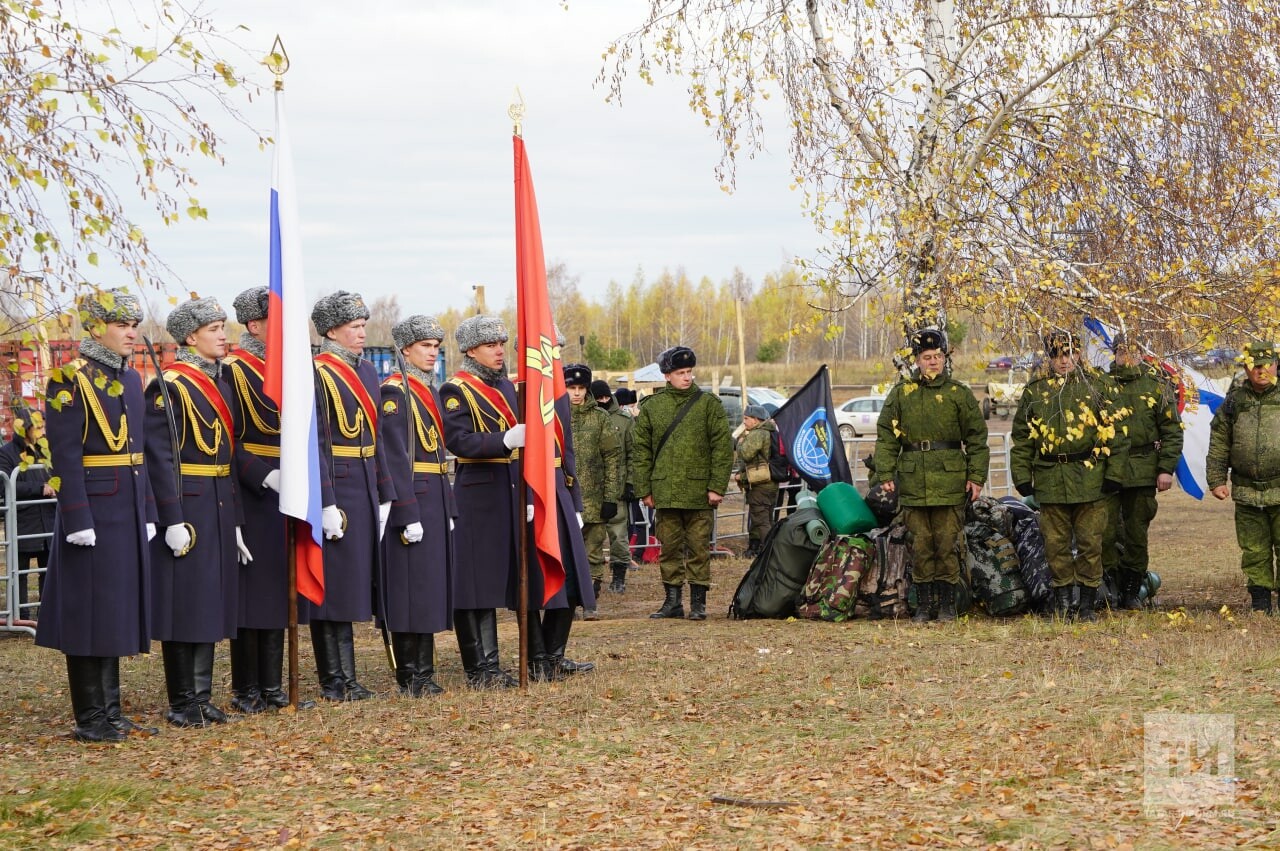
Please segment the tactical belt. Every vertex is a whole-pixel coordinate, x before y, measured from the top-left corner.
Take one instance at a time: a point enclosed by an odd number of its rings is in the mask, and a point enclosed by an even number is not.
[[[1134,447],[1130,447],[1128,455],[1132,456],[1144,456],[1152,454],[1161,446],[1159,442],[1152,443]]]
[[[144,454],[138,453],[105,454],[97,455],[85,455],[82,459],[82,466],[87,468],[96,467],[137,466],[144,464]]]
[[[1239,487],[1245,487],[1257,490],[1268,490],[1280,484],[1280,479],[1257,480],[1238,474],[1232,474],[1232,483]]]
[[[1053,463],[1069,463],[1087,460],[1093,457],[1094,453],[1092,449],[1071,453],[1062,453],[1054,454],[1038,453],[1041,460]]]
[[[413,473],[431,473],[443,475],[447,472],[447,463],[423,462],[415,462],[413,464]]]
[[[225,477],[230,475],[231,469],[231,464],[207,464],[185,463],[181,464],[181,473],[185,476],[210,477]]]
[[[246,442],[240,442],[240,448],[256,456],[277,458],[281,456],[281,450],[279,445],[270,445]]]
[[[332,455],[336,457],[355,458],[369,458],[375,455],[376,449],[374,445],[369,445],[365,446],[332,446]]]
[[[903,452],[945,450],[958,450],[963,448],[963,443],[960,441],[944,440],[927,440],[918,442],[910,442],[903,445]]]

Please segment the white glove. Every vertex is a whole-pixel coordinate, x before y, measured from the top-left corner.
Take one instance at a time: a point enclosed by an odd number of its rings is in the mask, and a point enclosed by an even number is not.
[[[381,540],[384,534],[391,508],[391,502],[384,502],[379,505],[378,513],[379,523],[379,540]]]
[[[264,479],[263,486],[269,488],[277,493],[280,491],[280,470],[271,470]]]
[[[154,539],[157,532],[156,524],[148,522],[146,525],[146,531],[147,541],[149,542]]]
[[[584,524],[583,516],[581,512],[576,512],[576,517],[579,528],[583,528]]]
[[[236,543],[238,554],[238,559],[240,564],[245,565],[253,561],[253,557],[244,542],[242,535],[241,527],[236,526]]]
[[[342,538],[344,534],[342,526],[342,520],[340,512],[336,505],[330,505],[322,507],[322,529],[325,538],[329,540],[338,540]]]
[[[66,541],[71,544],[79,546],[92,547],[96,545],[96,531],[91,528],[70,533],[66,537]]]
[[[454,521],[451,517],[449,520],[449,529],[451,533],[455,528],[455,523]]]
[[[403,534],[404,540],[410,543],[416,543],[422,541],[424,533],[423,527],[420,522],[415,522],[405,526]]]
[[[191,534],[184,524],[179,523],[167,527],[165,535],[165,544],[171,549],[175,556],[179,556],[191,544]]]
[[[531,523],[534,518],[534,505],[531,503],[526,506],[526,522]]]
[[[503,438],[504,446],[509,449],[519,448],[525,446],[525,424],[519,423],[504,433]]]

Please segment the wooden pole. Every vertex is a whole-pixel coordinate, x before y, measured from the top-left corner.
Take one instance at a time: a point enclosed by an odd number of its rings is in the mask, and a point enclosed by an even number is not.
[[[738,342],[738,362],[741,393],[740,397],[741,407],[744,414],[749,404],[748,397],[748,384],[745,363],[745,334],[742,307],[742,298],[738,296],[735,300],[735,307]]]
[[[527,691],[529,686],[528,677],[528,593],[528,564],[529,548],[527,544],[529,529],[526,522],[528,494],[521,475],[517,478],[518,500],[517,533],[516,538],[518,573],[517,615],[518,627],[519,661],[518,681],[520,689]],[[516,386],[517,396],[517,416],[523,413],[526,388],[525,382],[518,382]],[[523,456],[520,462],[522,471]]]

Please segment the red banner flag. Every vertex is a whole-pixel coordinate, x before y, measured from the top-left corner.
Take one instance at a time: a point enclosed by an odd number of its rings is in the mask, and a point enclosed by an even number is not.
[[[560,550],[555,475],[555,400],[566,393],[547,290],[545,262],[534,188],[522,137],[514,136],[517,281],[517,338],[524,355],[518,359],[518,378],[525,386],[523,418],[526,426],[525,444],[522,454],[524,480],[534,495],[534,541],[543,577],[544,604],[564,586],[565,573]]]

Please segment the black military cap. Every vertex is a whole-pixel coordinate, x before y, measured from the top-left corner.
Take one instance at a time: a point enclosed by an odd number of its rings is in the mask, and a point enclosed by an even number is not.
[[[677,370],[696,366],[696,356],[692,349],[684,346],[674,346],[663,351],[658,357],[659,370],[663,375],[667,375]]]
[[[626,405],[635,404],[637,400],[637,396],[635,391],[625,387],[620,387],[614,395],[619,405]]]
[[[612,393],[607,382],[603,380],[596,380],[591,382],[589,391],[591,396],[598,400],[604,398],[612,398]]]
[[[926,351],[935,350],[948,351],[947,338],[943,331],[935,327],[926,327],[913,333],[910,338],[910,345],[913,356],[917,356]]]
[[[591,370],[585,364],[570,364],[564,367],[564,376],[566,386],[580,386],[587,387],[591,384],[592,378]]]

